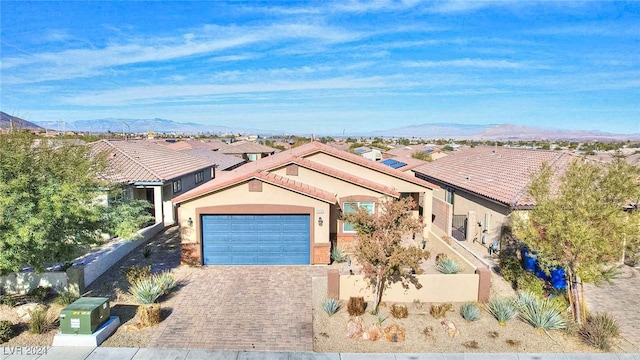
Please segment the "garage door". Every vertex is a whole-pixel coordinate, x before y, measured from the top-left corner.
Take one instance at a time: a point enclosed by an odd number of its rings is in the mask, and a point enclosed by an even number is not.
[[[308,265],[310,261],[310,228],[309,215],[202,215],[202,221],[203,257],[205,265],[288,265],[301,264]]]

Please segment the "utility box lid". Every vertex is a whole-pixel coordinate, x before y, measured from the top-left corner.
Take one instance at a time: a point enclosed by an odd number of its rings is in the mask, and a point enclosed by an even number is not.
[[[110,317],[110,313],[109,298],[85,297],[77,300],[63,309],[60,314],[60,327],[61,333],[68,334],[91,334]]]

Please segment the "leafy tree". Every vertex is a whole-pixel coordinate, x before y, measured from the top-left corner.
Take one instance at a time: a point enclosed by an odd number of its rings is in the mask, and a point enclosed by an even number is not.
[[[98,181],[98,173],[106,168],[103,156],[90,157],[86,147],[68,145],[54,146],[53,142],[23,133],[14,133],[0,136],[0,212],[0,274],[17,271],[24,266],[30,265],[37,271],[43,271],[45,265],[73,260],[84,248],[99,243],[102,234],[117,227],[105,217],[107,210],[97,199],[104,194],[104,185]],[[121,213],[119,221],[125,217],[127,205],[121,205],[108,211]],[[132,214],[133,221],[139,217]]]
[[[373,312],[377,314],[385,286],[396,281],[410,281],[409,275],[414,271],[421,272],[418,262],[429,257],[429,253],[417,247],[407,247],[402,244],[403,235],[420,232],[423,226],[418,219],[412,217],[411,210],[416,206],[411,197],[399,200],[383,200],[378,202],[376,214],[371,214],[361,207],[356,213],[345,214],[344,220],[352,224],[357,233],[354,256],[362,268],[364,275],[371,283],[374,288],[375,300]]]
[[[450,145],[448,144],[444,146],[443,149],[445,151],[454,151],[454,148]]]
[[[640,198],[640,170],[619,158],[609,164],[591,163],[576,161],[571,164],[566,172],[559,180],[554,178],[552,168],[545,165],[533,178],[528,190],[536,203],[535,208],[526,214],[514,218],[514,233],[519,239],[536,252],[543,267],[561,266],[565,269],[569,284],[569,295],[573,305],[574,316],[579,323],[585,320],[584,304],[577,287],[584,282],[598,283],[611,280],[618,262],[626,244],[632,244],[636,250],[640,239],[640,212],[623,212],[623,206]],[[554,191],[554,183],[559,184]]]

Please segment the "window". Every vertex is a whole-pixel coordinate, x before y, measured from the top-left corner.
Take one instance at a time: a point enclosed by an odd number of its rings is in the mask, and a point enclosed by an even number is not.
[[[349,214],[356,213],[358,208],[364,208],[368,212],[373,215],[375,207],[374,202],[343,202],[343,214]],[[343,232],[347,233],[348,232],[355,232],[353,225],[347,222],[343,222]]]
[[[450,188],[447,188],[446,191],[445,197],[445,201],[450,204],[453,205],[454,201],[454,189]]]
[[[195,182],[196,184],[200,183],[204,181],[204,171],[201,171],[195,174]]]
[[[181,180],[176,180],[175,182],[174,180],[172,184],[173,188],[173,193],[176,193],[181,191],[182,189]]]

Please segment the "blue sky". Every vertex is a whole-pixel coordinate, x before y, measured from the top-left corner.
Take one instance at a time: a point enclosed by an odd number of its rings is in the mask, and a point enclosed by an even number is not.
[[[102,118],[163,118],[178,121],[288,131],[335,133],[385,129],[427,123],[497,124],[507,123],[548,128],[596,130],[625,134],[640,133],[640,2],[418,1],[340,1],[164,1],[73,1],[47,2],[1,1],[0,110],[33,121],[67,121]]]

